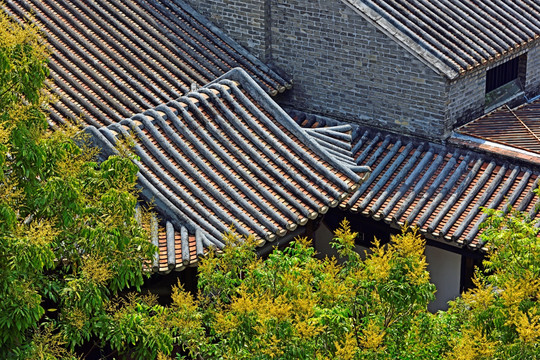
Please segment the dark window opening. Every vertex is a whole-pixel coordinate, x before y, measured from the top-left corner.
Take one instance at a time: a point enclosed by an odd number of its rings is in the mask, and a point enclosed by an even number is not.
[[[495,67],[487,71],[486,76],[486,109],[491,109],[501,105],[510,101],[516,101],[516,96],[523,92],[525,82],[527,55],[524,54]]]
[[[487,71],[486,80],[486,92],[489,92],[506,84],[518,78],[519,70],[519,62],[520,58],[518,57]]]

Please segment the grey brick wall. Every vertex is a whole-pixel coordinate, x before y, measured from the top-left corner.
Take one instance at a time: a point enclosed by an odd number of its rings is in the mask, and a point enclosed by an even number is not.
[[[444,116],[446,83],[444,77],[438,75],[387,36],[375,28],[341,1],[275,0],[272,6],[272,57],[274,64],[292,76],[294,83],[293,89],[285,93],[285,97],[279,101],[283,104],[303,110],[350,121],[359,122],[393,131],[425,136],[431,138],[440,138],[447,133]]]
[[[392,131],[426,137],[432,140],[447,138],[453,128],[483,114],[485,99],[485,78],[487,69],[509,59],[500,59],[497,63],[484,66],[450,82],[443,76],[438,74],[339,0],[187,0],[195,8],[213,21],[231,36],[261,59],[291,76],[294,82],[293,88],[277,99],[283,105],[348,121],[362,123]],[[540,87],[540,44],[529,50],[526,83],[527,96],[538,94]]]
[[[525,90],[527,96],[531,98],[535,96],[540,94],[540,43],[534,47],[530,49],[527,55],[527,68]]]

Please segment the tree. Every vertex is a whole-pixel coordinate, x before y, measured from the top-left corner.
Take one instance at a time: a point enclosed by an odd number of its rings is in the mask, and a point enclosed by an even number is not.
[[[455,325],[456,330],[453,341],[454,351],[448,355],[448,359],[540,359],[540,239],[538,235],[538,221],[530,219],[526,214],[511,210],[508,215],[501,211],[489,211],[490,216],[484,225],[486,229],[482,234],[483,240],[487,242],[490,248],[489,255],[484,264],[484,269],[475,274],[475,288],[466,292],[454,302],[446,315]]]
[[[151,258],[155,250],[134,215],[137,199],[135,185],[137,169],[127,155],[114,156],[99,165],[94,162],[95,151],[83,146],[84,141],[72,130],[47,131],[46,107],[51,98],[44,84],[48,74],[46,45],[35,27],[17,25],[4,14],[0,15],[0,357],[40,359],[70,358],[75,347],[89,341],[107,342],[114,337],[116,311],[111,311],[112,304],[121,291],[130,287],[139,287],[147,274],[144,270],[145,261]]]
[[[235,236],[232,232],[227,235],[223,254],[210,253],[199,265],[199,294],[196,298],[179,288],[175,289],[169,315],[169,327],[191,357],[201,359],[392,359],[400,358],[419,359],[433,359],[447,349],[441,329],[447,328],[438,324],[438,317],[427,312],[427,304],[434,296],[434,286],[430,284],[423,252],[424,242],[414,230],[394,237],[389,245],[383,246],[376,242],[372,253],[363,260],[354,250],[355,233],[351,232],[348,222],[344,221],[336,232],[335,244],[344,260],[341,264],[334,258],[318,259],[308,239],[298,238],[283,250],[276,249],[264,260],[255,255],[255,244],[252,239]]]

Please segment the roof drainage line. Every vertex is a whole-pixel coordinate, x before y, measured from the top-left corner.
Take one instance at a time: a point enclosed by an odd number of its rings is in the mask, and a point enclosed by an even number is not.
[[[189,245],[189,236],[188,229],[184,226],[182,226],[180,231],[180,235],[182,240],[181,245],[182,261],[182,265],[186,266],[190,263],[191,259],[191,257]]]
[[[176,253],[175,234],[175,230],[173,225],[170,221],[166,221],[165,228],[166,235],[167,257],[167,263],[170,271],[176,266]],[[183,241],[181,237],[181,245]],[[172,269],[171,267],[172,264]]]
[[[118,53],[122,57],[126,57],[126,52],[125,48],[120,48],[115,42],[111,43],[112,33],[110,37],[101,37],[102,42],[96,41],[96,36],[89,36],[87,40],[92,43],[105,54],[107,55],[112,51]],[[99,34],[101,30],[96,30],[96,24],[92,23],[83,16],[80,16],[81,12],[77,9],[75,18],[83,24],[88,29],[79,29],[80,34],[86,34],[90,32],[94,34]],[[136,75],[140,74],[144,74],[155,83],[160,83],[160,79],[154,77],[154,72],[148,70],[152,66],[143,66],[136,62],[137,70],[132,72]],[[163,89],[159,89],[152,83],[148,83],[148,79],[144,79],[139,76],[139,80],[147,86],[152,87],[157,93],[161,93]],[[122,60],[125,68],[130,69],[132,68],[132,64],[127,63],[123,58]],[[59,23],[60,27],[64,29],[69,34],[69,29],[66,30],[63,23]],[[58,4],[56,10],[61,11],[65,14],[64,10],[58,10]],[[87,48],[87,43],[82,47]],[[39,1],[37,2],[39,5],[43,2]],[[108,47],[104,47],[106,42]],[[80,27],[77,23],[75,26]],[[109,35],[110,33],[110,26],[109,28]],[[69,22],[73,24],[73,21]],[[158,102],[164,102],[162,100]]]
[[[424,154],[423,158],[396,193],[394,195],[391,200],[382,211],[381,218],[386,222],[392,222],[386,219],[392,210],[399,200],[401,200],[406,193],[412,185],[428,164],[432,159],[434,155],[434,151],[432,147],[428,145],[428,151]]]
[[[274,153],[266,146],[259,141],[252,141],[253,145],[282,169],[287,171],[289,176],[299,183],[322,202],[327,202],[326,196],[322,194],[321,190],[314,187],[307,179],[318,179],[317,175],[310,170],[306,169],[306,167],[296,159],[292,155],[289,151],[285,151],[283,144],[275,140],[270,134],[266,133],[261,136],[267,142],[277,151]],[[254,121],[250,121],[245,118],[250,116],[238,105],[222,87],[218,87],[223,97],[228,97],[226,99],[236,112],[242,115],[242,119],[237,118],[233,118],[231,124],[247,139],[253,138],[253,133],[249,132],[250,127],[258,126]],[[317,181],[317,185],[320,186],[329,193],[329,196],[338,197],[343,194],[325,183],[321,181]],[[293,166],[299,171],[289,171]],[[282,174],[275,177],[281,178]],[[324,183],[325,186],[321,186],[321,182]],[[290,145],[287,141],[285,144]],[[247,122],[244,125],[243,121]],[[299,175],[303,173],[304,176]],[[261,155],[257,155],[256,158]]]
[[[194,10],[186,2],[179,0],[175,0],[168,3],[177,13],[179,8],[181,12],[190,14],[190,18],[194,19],[197,23],[190,21],[193,26],[199,29],[201,33],[208,32],[215,34],[217,38],[224,40],[225,46],[220,46],[220,48],[235,59],[240,63],[243,63],[243,59],[247,60],[248,64],[260,70],[262,75],[263,73],[265,78],[270,74],[274,75],[279,81],[268,78],[269,84],[276,84],[281,85],[279,89],[271,91],[277,93],[277,91],[281,92],[286,89],[290,89],[293,81],[284,79],[278,74],[265,64],[260,62],[256,57],[239,45],[231,38],[220,29],[210,22],[199,13]],[[210,38],[215,39],[212,35]]]
[[[118,13],[117,9],[120,8],[123,13],[127,12],[125,10],[131,11],[133,16],[130,16],[131,24],[126,24],[122,17],[117,17],[117,24],[124,22],[124,25],[120,26],[120,31],[133,42],[139,44],[144,50],[156,55],[164,61],[159,62],[163,64],[169,61],[175,65],[171,67],[164,66],[165,69],[178,77],[182,81],[187,84],[196,80],[200,80],[200,76],[198,76],[183,63],[176,58],[176,52],[170,47],[163,43],[163,34],[159,34],[152,26],[144,26],[148,24],[154,24],[151,22],[142,25],[139,19],[147,15],[142,11],[135,11],[130,8],[131,2],[121,2],[113,0],[105,1],[105,6],[109,5],[108,8],[117,7],[108,13],[114,15]],[[149,35],[153,37],[152,42],[156,41],[161,46],[155,49],[155,43],[150,44],[146,39]],[[140,26],[129,26],[136,22]],[[186,87],[184,87],[183,91],[186,91]]]
[[[102,6],[108,2],[104,2],[101,7],[97,7],[93,2],[82,2],[78,0],[70,0],[74,3],[77,3],[76,7],[80,9],[84,9],[84,14],[99,27],[105,30],[108,36],[101,36],[102,39],[107,39],[113,48],[115,48],[119,53],[124,54],[136,53],[139,61],[143,64],[142,69],[143,73],[150,74],[155,77],[156,84],[160,84],[167,83],[171,78],[172,73],[167,69],[156,64],[155,57],[150,57],[146,52],[159,56],[154,49],[149,46],[145,48],[144,44],[136,38],[133,32],[127,30],[122,24],[117,21],[114,27],[105,19],[110,20],[112,15],[105,12]],[[181,96],[181,94],[175,93],[173,86],[162,86],[160,94],[168,94],[168,96],[173,98]],[[81,11],[77,10],[74,15],[78,20],[82,20]],[[97,34],[104,34],[98,31]]]
[[[457,221],[461,216],[464,211],[466,210],[468,205],[472,203],[477,194],[484,186],[488,180],[492,173],[496,165],[494,161],[491,161],[486,168],[476,184],[467,195],[465,199],[461,203],[461,204],[455,212],[454,210],[452,217],[447,221],[445,225],[441,231],[441,235],[443,235],[447,241],[453,240],[454,237],[451,235],[447,235],[451,228]]]
[[[367,209],[368,206],[375,196],[388,182],[402,163],[412,150],[413,144],[409,142],[398,157],[392,163],[373,187],[358,206],[371,217],[374,213],[373,209]],[[382,169],[379,171],[375,170],[373,173],[377,172],[377,176],[389,163],[395,154],[393,149],[379,165]],[[359,191],[352,196],[351,202],[356,202],[360,197],[361,193],[367,190],[367,186],[365,189]],[[401,147],[401,141],[398,141],[394,146],[397,152]],[[389,157],[390,153],[393,156]]]
[[[449,160],[441,170],[438,175],[422,196],[418,201],[415,206],[409,214],[406,220],[408,224],[413,224],[414,220],[427,203],[433,196],[436,190],[440,187],[444,180],[448,180],[448,176],[449,174],[455,166],[459,157],[459,153],[457,149]],[[416,225],[420,227],[424,224],[425,220],[419,219],[424,221],[419,221]],[[443,189],[438,193],[440,194],[445,190],[443,186]],[[429,215],[427,211],[426,211],[423,216]],[[448,183],[450,182],[446,182],[445,187]]]
[[[61,94],[58,90],[60,89],[52,89],[53,93],[59,97],[59,101],[55,102],[51,105],[60,115],[56,115],[54,111],[50,111],[50,113],[56,123],[60,123],[64,125],[69,122],[64,119],[72,119],[78,123],[81,121],[77,118],[82,114],[81,108],[74,104],[69,98],[66,94]],[[106,124],[98,123],[94,118],[90,118],[86,117],[85,121],[88,123],[84,125],[94,126],[97,128],[101,127]],[[51,79],[56,77],[51,73]],[[60,103],[64,104],[66,106],[59,106]],[[73,116],[70,116],[70,111]]]
[[[412,167],[413,167],[420,156],[425,146],[425,143],[423,143],[417,147],[415,151],[411,157],[409,157],[408,161],[394,178],[388,187],[385,188],[382,195],[378,197],[378,199],[373,206],[369,209],[367,209],[369,215],[372,216],[375,220],[379,220],[382,218],[377,213],[379,209],[401,181],[407,174]],[[389,180],[393,172],[389,169],[384,177],[379,180],[380,187],[384,186],[385,182]],[[408,157],[410,150],[407,152],[403,151],[404,157]],[[404,161],[398,158],[396,163],[400,162],[398,166]],[[376,191],[372,194],[375,195]],[[394,171],[398,168],[393,169]],[[367,202],[365,206],[367,206]],[[376,190],[379,191],[380,189]]]
[[[511,7],[503,2],[498,2],[501,8],[502,8],[509,13],[515,18],[521,20],[515,26],[520,27],[523,32],[530,38],[534,38],[538,33],[540,29],[537,24],[537,21],[533,20],[532,22],[527,18],[523,16],[517,12]]]
[[[187,187],[195,196],[203,202],[205,206],[224,219],[226,223],[232,223],[240,231],[244,233],[249,233],[248,228],[243,226],[234,216],[230,215],[224,210],[228,208],[226,198],[214,188],[210,182],[200,175],[198,171],[190,166],[184,168],[197,183],[201,184],[205,191],[202,190],[188,177],[182,172],[175,168],[170,161],[152,142],[149,138],[145,136],[141,129],[131,121],[128,122],[132,130],[144,146],[167,170],[171,175],[164,173],[159,166],[147,155],[140,145],[134,145],[138,155],[142,158],[146,158],[145,165],[149,167],[155,174],[159,174],[159,180],[163,182],[174,192],[178,192],[178,187],[175,180]],[[237,213],[236,215],[246,223],[252,222],[244,213],[240,214],[234,209],[228,209],[233,213]],[[149,131],[152,126],[148,122],[144,116],[140,116]],[[219,206],[206,192],[214,196],[223,207]],[[261,235],[266,235],[261,232]]]
[[[519,25],[515,25],[511,22],[507,22],[506,26],[501,25],[502,31],[507,31],[513,38],[514,44],[518,45],[523,42],[519,41],[519,37],[529,37],[526,32],[519,28]],[[487,5],[482,6],[489,14],[491,16],[497,20],[502,25],[504,17],[500,16],[501,11],[500,7],[494,4],[491,6],[485,6]],[[497,8],[493,10],[492,6]],[[530,33],[534,36],[534,33]]]
[[[283,178],[269,162],[261,157],[259,153],[243,141],[235,144],[241,148],[249,157],[258,161],[266,171],[271,174],[274,178],[269,178],[257,167],[250,160],[243,157],[240,160],[249,170],[253,172],[271,188],[283,197],[294,204],[298,204],[297,208],[302,215],[309,218],[316,217],[316,213],[309,210],[295,201],[277,185],[276,178],[281,179],[280,184],[292,193],[300,198],[313,209],[318,209],[319,205],[314,200],[305,197],[304,193],[290,182],[290,180]],[[228,109],[224,113],[227,118],[226,122],[221,116],[213,118],[227,135],[235,132],[230,123],[234,120],[234,115]],[[187,110],[177,101],[168,103],[170,106],[174,106],[177,111],[181,112],[183,117],[187,116]],[[179,122],[174,124],[179,131],[183,131]],[[201,135],[205,134],[196,127],[194,131],[198,131]],[[303,218],[298,221],[305,221]],[[229,141],[227,145],[232,145]],[[211,144],[212,140],[207,143]]]
[[[70,87],[65,80],[68,77],[63,69],[60,68],[58,64],[51,60],[49,67],[53,72],[51,76],[64,92],[73,97],[77,97],[81,94],[85,94],[86,90],[77,82],[73,82]],[[88,111],[94,119],[88,119],[90,124],[99,128],[103,125],[96,120],[103,118],[103,114],[99,111],[103,110],[100,105],[95,103],[95,97],[93,98],[94,102],[93,104],[85,97],[80,96],[78,101],[84,105],[84,110]],[[116,114],[110,112],[108,107],[105,110],[105,114],[113,119],[112,121],[116,122],[124,119]],[[61,86],[62,84],[66,84],[66,86]],[[63,77],[59,77],[60,74]]]
[[[486,190],[483,193],[480,199],[476,202],[474,206],[460,225],[452,235],[452,239],[456,240],[461,237],[467,226],[469,226],[477,215],[478,213],[492,195],[502,180],[507,170],[507,165],[502,165],[499,170],[497,174]]]
[[[281,155],[297,168],[301,172],[310,177],[317,178],[316,174],[298,159],[307,156],[311,158],[310,154],[303,149],[291,138],[282,132],[280,128],[260,110],[241,92],[236,84],[231,81],[224,79],[224,83],[230,86],[232,91],[236,97],[247,109],[251,113],[255,115],[259,119],[263,119],[268,130],[259,125],[252,117],[233,100],[231,95],[222,88],[219,89],[224,99],[230,102],[233,107],[240,113],[244,115],[245,122],[256,130],[259,135],[265,139],[281,152]],[[345,191],[349,191],[349,185],[333,172],[318,161],[312,161],[307,164],[340,187]],[[336,198],[341,194],[325,181],[319,181],[318,185]],[[360,177],[351,171],[348,171],[348,176],[352,178],[355,183],[360,181]],[[284,151],[282,145],[284,143],[298,155],[296,156],[290,151]],[[345,168],[339,172],[347,172]]]
[[[477,174],[481,166],[485,162],[481,159],[477,159],[471,170],[467,174],[466,178],[462,181],[460,183],[456,191],[451,194],[444,207],[440,211],[437,215],[427,227],[427,232],[432,233],[439,225],[442,220],[450,211],[453,207],[466,189]],[[465,171],[466,169],[462,170]]]
[[[519,121],[532,136],[533,137],[540,143],[540,138],[524,123],[515,113],[507,104],[505,106],[508,111]]]
[[[251,179],[246,173],[239,168],[235,168],[238,173],[242,172],[242,176],[250,180],[244,180],[262,192],[267,192],[266,196],[276,201],[275,205],[282,211],[281,217],[275,218],[275,211],[269,208],[268,203],[261,199],[259,195],[244,185],[230,169],[236,167],[224,151],[214,144],[216,143],[206,133],[201,131],[205,136],[200,136],[207,142],[203,145],[192,133],[192,132],[186,128],[184,134],[200,153],[208,153],[209,149],[215,153],[220,155],[220,159],[226,157],[225,161],[230,167],[225,166],[211,153],[204,157],[217,169],[219,169],[225,174],[226,178],[245,194],[263,211],[273,220],[285,227],[290,227],[290,222],[282,218],[283,216],[287,216],[292,219],[296,218],[295,214],[284,205],[276,199],[265,189],[256,182]],[[155,119],[168,137],[174,144],[181,149],[183,142],[161,116],[157,116]],[[230,187],[223,190],[230,193],[228,194],[236,200],[240,197],[241,203],[245,202],[241,196],[237,195],[232,196],[231,192],[238,193]],[[180,122],[176,116],[171,112],[165,114],[171,123]],[[248,207],[252,210],[251,215],[259,213],[249,203]],[[213,170],[204,163],[203,167],[213,174]],[[158,107],[157,110],[163,109],[168,111],[168,107]],[[222,151],[216,151],[217,148]],[[264,218],[261,222],[265,222]]]
[[[540,176],[537,176],[536,180],[534,181],[534,185],[530,188],[528,192],[515,210],[520,211],[522,212],[526,210],[533,199],[536,195],[536,194],[534,190],[539,187],[540,181]]]
[[[425,210],[423,216],[415,223],[419,227],[423,227],[427,221],[433,214],[433,213],[452,188],[453,188],[466,169],[467,169],[470,157],[468,153],[453,172],[448,181],[444,182],[443,188],[438,192],[436,197],[434,198],[429,207]],[[447,167],[451,163],[453,163],[452,168],[455,166],[459,157],[459,153],[455,153],[453,158],[448,162]],[[444,169],[438,177],[447,177],[451,169],[446,170],[445,166],[445,171]],[[428,196],[432,198],[434,191]],[[423,229],[420,231],[426,233],[427,231]],[[424,199],[427,195],[427,192],[423,197]],[[426,198],[425,203],[429,200]],[[441,183],[439,182],[437,189]]]
[[[232,200],[245,208],[241,210],[234,206],[230,206],[231,202],[217,188],[223,180],[217,175],[213,169],[200,158],[209,159],[213,157],[207,148],[203,148],[199,156],[194,155],[191,151],[185,151],[185,147],[182,143],[171,145],[169,140],[162,136],[156,128],[153,123],[143,116],[143,123],[145,127],[167,153],[167,157],[163,156],[169,163],[164,164],[177,179],[179,170],[168,160],[170,156],[185,170],[191,174],[197,174],[201,171],[208,176],[209,179],[215,186],[210,183],[204,187],[212,196],[219,200],[220,203],[237,217],[248,223],[255,225],[252,218],[245,213],[251,214],[258,222],[258,228],[262,226],[267,228],[273,233],[279,232],[279,227],[265,217],[259,216],[257,209],[230,187],[220,187]],[[164,112],[171,121],[174,121],[175,117],[174,113],[166,106],[162,106],[157,109]],[[154,110],[147,110],[144,115],[151,115],[155,120],[163,118]],[[183,157],[173,146],[177,145],[179,149],[183,151]],[[193,167],[186,158],[192,161],[197,167]],[[198,180],[208,181],[201,176]],[[161,151],[157,150],[161,155]]]
[[[505,204],[503,210],[505,214],[509,213],[511,209],[513,209],[514,205],[517,200],[521,195],[527,184],[532,174],[531,170],[527,169],[525,173],[524,173],[520,182],[513,192],[512,194]]]
[[[370,175],[370,176],[360,187],[358,191],[351,200],[356,202],[360,196],[360,194],[365,192],[369,187],[375,181],[379,175],[385,168],[398,152],[400,150],[402,143],[400,139],[394,145],[393,143],[392,148],[380,162]],[[409,148],[413,146],[409,144]],[[388,146],[384,146],[385,149]],[[367,205],[363,205],[362,208]]]
[[[150,8],[143,0],[136,3],[150,13],[169,29],[165,34],[160,34],[154,29],[161,27],[156,21],[139,9],[133,9],[134,5],[132,3],[112,0],[115,6],[127,6],[132,12],[136,14],[135,19],[144,18],[151,27],[145,26],[144,29],[151,34],[159,42],[163,49],[167,49],[171,54],[163,54],[164,57],[170,59],[178,50],[173,47],[177,47],[190,57],[201,65],[201,76],[191,70],[181,61],[172,60],[180,69],[188,74],[192,78],[187,83],[197,81],[201,84],[207,83],[209,79],[214,78],[220,74],[229,70],[229,68],[220,62],[219,64],[210,62],[204,54],[207,51],[201,45],[191,39],[190,36],[196,37],[201,43],[205,43],[204,39],[200,39],[197,33],[190,29],[186,29],[174,22],[181,31],[178,31],[170,26],[171,21],[177,20],[168,18],[163,15],[161,10],[157,10]],[[163,35],[164,35],[169,45],[163,40]],[[143,35],[140,39],[144,39]],[[139,29],[138,33],[141,33]]]
[[[200,229],[196,229],[195,233],[196,251],[196,255],[198,259],[202,258],[204,255],[203,241],[203,237],[205,238],[204,234],[202,233]]]
[[[422,177],[415,186],[404,202],[398,210],[394,215],[394,217],[399,224],[404,221],[400,221],[401,216],[409,209],[414,200],[418,198],[418,194],[422,191],[428,182],[432,177],[444,159],[444,156],[439,153],[427,169]]]
[[[215,156],[211,156],[207,159],[217,168],[219,168],[227,174],[227,178],[239,188],[249,191],[250,199],[256,199],[255,202],[269,215],[273,215],[273,209],[269,208],[264,199],[275,206],[282,214],[290,219],[297,219],[297,215],[292,211],[280,200],[273,196],[270,192],[251,176],[241,167],[237,165],[233,159],[223,149],[218,146],[216,141],[203,131],[198,131],[199,136],[204,140],[204,144],[180,121],[176,121],[177,117],[174,117],[175,121],[170,122],[185,136],[190,139],[191,143],[200,151],[205,148],[214,151],[220,158],[224,160],[229,167],[222,167],[223,164],[218,161]],[[183,143],[178,135],[167,123],[161,116],[158,120],[165,133],[177,144]],[[242,182],[238,179],[229,168],[234,169],[241,176],[243,180],[259,191],[263,198],[259,200],[259,196],[244,186]],[[263,175],[256,172],[257,168],[254,165],[250,170],[261,180],[265,178]],[[219,133],[211,128],[210,132],[219,140]],[[293,199],[288,200],[299,208],[303,207]],[[281,196],[287,196],[284,191]],[[222,138],[220,142],[226,141]],[[187,116],[187,112],[182,116]]]
[[[498,193],[495,197],[487,207],[487,209],[492,209],[496,210],[512,186],[519,173],[520,168],[516,166],[513,169],[510,175],[502,187],[498,189]],[[465,243],[470,246],[480,230],[479,228],[481,224],[485,221],[488,216],[487,212],[483,212],[483,213],[479,220],[475,224],[469,233],[465,238]]]
[[[372,149],[376,147],[382,136],[380,132],[378,132],[369,142],[369,144],[362,150],[360,154],[354,161],[358,164],[364,164],[365,162],[366,157],[371,153]],[[357,152],[356,150],[354,153],[353,151],[353,157]]]
[[[143,184],[143,189],[147,189],[152,194],[147,198],[150,202],[153,197],[162,202],[164,206],[161,212],[169,217],[171,212],[176,213],[182,221],[190,224],[193,232],[202,223],[206,223],[208,227],[214,231],[214,237],[219,238],[223,232],[228,228],[213,214],[180,187],[176,186],[174,189],[182,195],[182,200],[157,179],[155,175],[148,172],[151,168],[148,163],[153,164],[154,162],[145,152],[141,150],[140,146],[136,144],[135,149],[142,162],[133,159],[132,161],[139,167],[139,181]],[[197,221],[191,219],[193,218],[187,215],[181,210],[186,204],[198,213]],[[113,124],[110,128],[117,129],[124,136],[128,137],[129,135],[125,129],[119,124]],[[139,129],[136,125],[132,129]]]

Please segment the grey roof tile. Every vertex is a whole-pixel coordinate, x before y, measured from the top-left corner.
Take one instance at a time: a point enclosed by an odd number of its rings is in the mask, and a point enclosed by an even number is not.
[[[51,108],[51,125],[57,125],[70,118],[75,119],[81,117],[84,123],[96,126],[108,125],[168,101],[176,99],[191,90],[192,85],[203,86],[235,67],[242,67],[271,95],[290,87],[290,81],[284,79],[250,54],[181,0],[166,1],[154,0],[98,0],[94,1],[72,0],[59,1],[47,0],[6,0],[0,7],[13,17],[21,21],[28,20],[38,26],[45,34],[52,50],[50,64],[51,74],[59,101]]]
[[[465,0],[343,0],[370,21],[431,64],[440,72],[451,78],[456,78],[459,74],[486,63],[495,60],[508,53],[517,52],[540,37],[540,2],[532,0],[485,0],[481,1]]]
[[[255,236],[261,245],[280,239],[306,225],[308,221],[316,218],[342,203],[350,193],[356,191],[369,172],[369,168],[356,165],[351,153],[351,125],[342,125],[322,130],[306,130],[298,126],[242,69],[236,69],[203,88],[107,127],[88,127],[86,131],[92,135],[94,143],[103,149],[103,155],[110,154],[118,137],[134,135],[134,151],[138,158],[133,160],[139,168],[139,183],[143,199],[152,203],[164,222],[161,230],[150,232],[161,251],[153,266],[157,271],[168,271],[192,264],[211,246],[223,248],[222,237],[232,224],[239,234]]]

